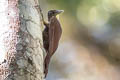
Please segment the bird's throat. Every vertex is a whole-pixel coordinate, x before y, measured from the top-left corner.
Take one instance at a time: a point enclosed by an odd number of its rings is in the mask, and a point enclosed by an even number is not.
[[[59,15],[56,16],[59,21]]]

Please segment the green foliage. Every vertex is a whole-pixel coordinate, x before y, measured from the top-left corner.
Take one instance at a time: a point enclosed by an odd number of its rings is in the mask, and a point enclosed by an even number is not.
[[[115,28],[116,27],[120,27],[120,11],[112,13],[110,18],[108,22],[108,24],[112,25],[111,26]]]

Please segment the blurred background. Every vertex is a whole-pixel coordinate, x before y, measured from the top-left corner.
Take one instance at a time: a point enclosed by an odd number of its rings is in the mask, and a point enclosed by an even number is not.
[[[60,15],[60,21],[62,26],[63,32],[59,47],[56,52],[54,56],[52,58],[49,69],[49,72],[46,80],[120,80],[120,0],[40,0],[40,4],[44,13],[44,17],[45,17],[47,21],[47,11],[51,9],[57,9],[64,10],[64,13]]]

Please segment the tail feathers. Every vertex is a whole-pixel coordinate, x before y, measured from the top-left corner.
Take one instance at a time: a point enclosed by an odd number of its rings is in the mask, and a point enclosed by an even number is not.
[[[51,57],[47,54],[44,61],[44,69],[45,79],[48,73],[48,71],[50,60]]]

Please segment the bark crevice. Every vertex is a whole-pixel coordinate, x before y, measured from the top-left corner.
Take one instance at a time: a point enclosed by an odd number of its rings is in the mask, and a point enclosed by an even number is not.
[[[19,0],[19,3],[18,0],[10,0],[8,3],[8,9],[9,9],[7,13],[9,25],[8,23],[8,31],[4,34],[8,34],[5,38],[4,36],[4,40],[6,51],[8,53],[3,53],[7,55],[6,56],[4,60],[0,65],[0,80],[42,80],[44,79],[43,66],[43,49],[42,32],[40,19],[40,15],[35,7],[36,4],[34,0]]]

